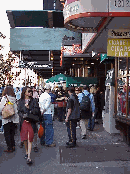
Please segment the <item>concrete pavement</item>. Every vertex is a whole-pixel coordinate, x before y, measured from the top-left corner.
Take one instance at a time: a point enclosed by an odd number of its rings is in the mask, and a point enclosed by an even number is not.
[[[54,139],[56,143],[56,147],[50,148],[43,146],[42,147],[39,143],[39,138],[38,141],[39,152],[35,153],[32,149],[32,152],[31,157],[33,161],[33,165],[29,167],[26,163],[26,161],[24,158],[25,153],[25,149],[23,148],[19,148],[20,139],[19,135],[15,136],[16,144],[16,150],[14,153],[8,154],[2,151],[6,148],[6,144],[4,140],[4,135],[0,133],[0,174],[25,174],[44,174],[42,173],[49,174],[64,174],[68,173],[81,174],[87,173],[88,174],[125,174],[130,173],[130,161],[116,161],[94,162],[90,162],[68,163],[64,163],[60,164],[60,159],[59,146],[65,146],[65,144],[68,139],[66,128],[65,124],[56,120],[55,122],[54,120]],[[109,144],[113,145],[114,144],[118,144],[122,146],[126,149],[128,149],[128,146],[124,143],[118,140],[121,140],[120,135],[116,134],[117,135],[111,135],[105,131],[104,130],[101,123],[101,125],[96,125],[95,129],[92,133],[88,131],[87,138],[88,139],[82,140],[80,134],[81,130],[77,128],[77,142],[78,146],[95,145],[105,145]]]

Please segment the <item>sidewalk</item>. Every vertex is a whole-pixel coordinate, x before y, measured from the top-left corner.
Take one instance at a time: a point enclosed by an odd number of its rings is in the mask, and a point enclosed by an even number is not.
[[[61,122],[56,121],[54,121],[54,139],[56,143],[56,147],[50,148],[43,146],[42,147],[39,143],[39,138],[38,140],[38,144],[39,152],[35,153],[32,149],[32,155],[31,157],[33,161],[33,165],[29,167],[26,163],[26,160],[23,158],[25,154],[25,150],[24,148],[20,149],[19,147],[20,139],[19,135],[15,136],[16,144],[16,150],[14,153],[8,154],[3,152],[4,148],[6,148],[6,144],[4,140],[4,135],[0,133],[0,173],[3,174],[9,173],[16,174],[37,174],[44,174],[42,173],[49,174],[64,174],[68,173],[83,174],[85,173],[90,174],[88,173],[95,174],[128,174],[130,171],[130,161],[107,161],[95,162],[91,162],[91,160],[88,162],[82,162],[81,158],[81,162],[75,163],[61,163],[61,156],[60,151],[61,147],[65,148],[66,142],[68,139],[66,127],[66,125]],[[90,146],[99,146],[114,145],[121,146],[124,150],[128,150],[128,146],[123,142],[117,140],[121,139],[119,134],[111,135],[104,130],[102,124],[95,126],[95,130],[92,132],[88,131],[87,138],[88,139],[82,140],[80,134],[81,130],[77,128],[77,147],[75,148],[69,149],[69,152],[73,152],[82,147]],[[95,150],[93,153],[96,156]],[[85,155],[89,155],[91,153],[89,153]],[[76,156],[76,159],[80,157]]]

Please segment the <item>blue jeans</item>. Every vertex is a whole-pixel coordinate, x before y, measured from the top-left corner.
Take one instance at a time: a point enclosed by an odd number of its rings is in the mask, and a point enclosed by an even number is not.
[[[53,127],[52,115],[50,114],[44,114],[43,116],[42,125],[44,129],[44,134],[41,138],[40,140],[40,144],[44,145],[43,144],[49,145],[53,143],[54,130]]]
[[[93,130],[95,125],[95,119],[97,112],[97,108],[95,108],[95,112],[94,117],[89,119],[88,122],[88,128]]]
[[[90,118],[88,122],[88,128],[93,130],[95,125],[95,118]]]

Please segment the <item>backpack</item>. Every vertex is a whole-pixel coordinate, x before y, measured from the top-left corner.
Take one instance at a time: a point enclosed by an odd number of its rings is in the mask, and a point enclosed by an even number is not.
[[[89,99],[90,93],[86,96],[84,93],[82,93],[83,95],[82,99],[80,103],[80,110],[84,110],[88,112],[90,111],[90,97]]]

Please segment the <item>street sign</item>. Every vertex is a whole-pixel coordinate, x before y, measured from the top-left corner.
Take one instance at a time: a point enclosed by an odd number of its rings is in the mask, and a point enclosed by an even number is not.
[[[120,57],[130,57],[130,39],[117,39],[113,38],[112,40],[112,38],[108,38],[107,43],[107,56]]]

